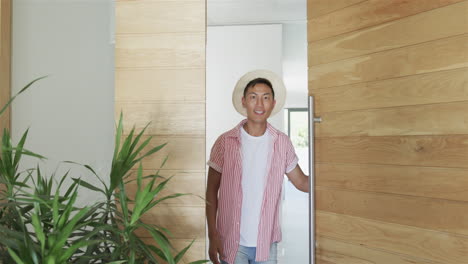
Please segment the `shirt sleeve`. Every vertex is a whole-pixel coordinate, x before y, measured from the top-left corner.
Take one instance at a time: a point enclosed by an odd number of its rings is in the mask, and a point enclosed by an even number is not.
[[[224,141],[224,137],[222,134],[215,142],[211,150],[210,158],[208,162],[207,163],[208,166],[212,168],[218,172],[222,173],[222,169],[224,164],[224,148],[225,150]]]
[[[294,146],[293,145],[289,137],[287,137],[286,152],[287,150],[286,157],[286,168],[285,173],[289,173],[290,172],[295,168],[298,163],[299,160],[295,152]]]

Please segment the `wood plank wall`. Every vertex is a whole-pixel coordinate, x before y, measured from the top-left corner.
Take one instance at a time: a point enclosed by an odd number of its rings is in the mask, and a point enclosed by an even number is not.
[[[11,20],[11,0],[1,0],[0,5],[0,109],[7,103],[10,98],[11,88]],[[0,136],[3,135],[4,128],[10,129],[10,113],[9,109],[0,116]]]
[[[170,156],[161,173],[164,176],[175,175],[168,187],[166,194],[178,192],[189,193],[204,196],[205,184],[205,43],[206,28],[204,0],[116,0],[116,71],[115,84],[116,116],[123,110],[125,120],[124,124],[128,131],[134,124],[138,130],[151,122],[146,134],[154,136],[153,145],[169,142],[167,146],[152,158],[145,161],[143,165],[147,173],[159,168],[165,156]],[[180,250],[195,238],[196,240],[183,263],[205,258],[205,229],[204,200],[193,196],[169,200],[146,215],[144,220],[167,227],[173,234],[172,242]],[[131,192],[135,192],[135,186],[129,186]],[[141,237],[150,237],[142,232]]]
[[[468,1],[452,0],[425,0],[417,1],[395,0],[308,0],[309,94],[316,95],[316,115],[323,117],[323,122],[316,125],[316,177],[317,234],[318,238],[317,263],[324,264],[376,263],[380,264],[417,263],[468,264]]]

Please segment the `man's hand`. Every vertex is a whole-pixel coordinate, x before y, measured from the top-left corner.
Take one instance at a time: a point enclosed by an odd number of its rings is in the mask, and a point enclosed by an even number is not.
[[[218,255],[224,259],[222,244],[220,239],[219,234],[216,228],[216,221],[218,206],[218,192],[220,185],[221,177],[221,173],[217,171],[210,167],[209,169],[208,176],[206,196],[207,203],[206,208],[206,212],[208,229],[208,233],[210,245],[209,246],[209,256],[211,261],[215,264],[220,264]]]
[[[305,175],[299,165],[296,165],[296,166],[293,170],[286,174],[287,175],[289,179],[298,190],[305,192],[309,192],[309,180],[308,176]]]
[[[216,234],[209,237],[209,257],[213,264],[220,264],[220,260],[219,259],[220,257],[224,258],[224,255],[222,246],[221,241],[218,234]]]

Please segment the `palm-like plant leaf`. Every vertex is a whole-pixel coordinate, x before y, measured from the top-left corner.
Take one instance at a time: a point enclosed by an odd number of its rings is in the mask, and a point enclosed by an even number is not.
[[[153,137],[149,136],[142,140],[149,123],[138,133],[134,128],[124,137],[122,112],[116,129],[115,144],[108,186],[90,165],[82,165],[102,183],[101,188],[74,176],[68,188],[62,189],[63,184],[69,177],[69,170],[62,176],[58,184],[54,186],[55,173],[48,178],[43,175],[39,167],[21,172],[18,169],[23,157],[28,156],[40,159],[44,157],[25,148],[29,130],[24,132],[16,146],[12,145],[9,131],[5,129],[1,138],[0,159],[0,184],[7,187],[0,189],[0,261],[30,264],[99,263],[119,264],[124,263],[160,263],[156,256],[170,264],[179,263],[194,241],[173,257],[173,248],[168,238],[170,232],[166,228],[143,223],[141,219],[144,214],[163,201],[188,194],[177,193],[161,197],[161,193],[166,187],[171,178],[167,179],[159,175],[159,171],[151,175],[143,176],[142,160],[164,148],[166,143],[148,148]],[[104,194],[107,200],[82,208],[76,208],[79,186]],[[134,197],[127,197],[126,184],[135,180],[127,180],[136,164],[140,164],[136,174],[137,191]],[[8,108],[16,97],[28,89],[37,81],[46,77],[40,77],[29,83],[9,100],[7,104],[0,109],[0,115]],[[154,240],[155,245],[146,243],[136,235],[136,229],[145,229]],[[207,261],[196,261],[191,264],[205,263]],[[161,167],[167,162],[166,156]],[[78,164],[74,162],[65,162],[71,164]]]
[[[10,98],[10,99],[0,110],[0,115],[7,109],[17,96],[24,92],[28,89],[36,82],[47,77],[48,76],[44,76],[37,78],[32,81],[29,83],[16,94]]]

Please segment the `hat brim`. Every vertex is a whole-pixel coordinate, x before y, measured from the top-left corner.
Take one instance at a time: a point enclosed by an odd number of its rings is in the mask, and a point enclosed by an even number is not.
[[[246,86],[251,80],[258,78],[264,78],[270,81],[272,85],[274,90],[276,103],[274,108],[272,111],[270,116],[272,116],[279,112],[283,107],[285,102],[286,96],[286,91],[285,86],[281,78],[275,73],[271,71],[267,70],[254,70],[243,75],[238,81],[233,91],[232,97],[232,101],[235,108],[237,112],[244,116],[248,116],[247,115],[246,109],[243,107],[242,102],[243,93]]]

